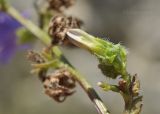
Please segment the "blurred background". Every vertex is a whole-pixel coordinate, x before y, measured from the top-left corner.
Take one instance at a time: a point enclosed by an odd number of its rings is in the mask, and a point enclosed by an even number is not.
[[[128,71],[132,74],[137,73],[141,81],[141,92],[144,96],[143,101],[144,106],[143,107],[142,114],[160,114],[160,104],[159,100],[160,92],[160,45],[160,0],[77,0],[77,4],[65,12],[70,15],[71,14],[78,17],[83,20],[85,24],[84,29],[88,32],[96,36],[102,37],[116,43],[120,42],[127,47],[129,52],[128,57]],[[0,114],[95,114],[97,113],[87,96],[79,86],[76,93],[73,96],[68,98],[64,103],[58,103],[54,101],[43,93],[43,88],[40,82],[37,77],[30,74],[31,67],[25,56],[26,52],[20,52],[15,55],[13,59],[7,64],[0,65]],[[123,101],[120,95],[116,93],[110,92],[105,92],[95,85],[100,81],[107,80],[101,73],[97,66],[98,62],[96,58],[85,51],[80,49],[76,48],[61,47],[63,51],[66,56],[70,61],[81,73],[85,75],[88,81],[93,85],[104,101],[110,110],[112,114],[118,114],[122,113],[123,109]],[[35,11],[33,5],[34,0],[9,0],[10,3],[17,9],[22,12],[22,11],[26,10],[30,12],[32,21],[37,22],[37,16]],[[37,42],[34,47],[37,49],[41,49],[43,47]],[[112,79],[107,79],[108,81],[112,82]]]

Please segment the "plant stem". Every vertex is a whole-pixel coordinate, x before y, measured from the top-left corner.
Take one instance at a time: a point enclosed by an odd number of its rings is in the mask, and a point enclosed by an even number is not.
[[[103,102],[98,95],[91,85],[90,85],[82,75],[71,66],[64,63],[71,72],[75,74],[75,77],[81,86],[85,91],[88,95],[90,99],[94,104],[99,114],[110,114],[108,110],[105,106]],[[31,32],[38,38],[39,38],[40,41],[47,46],[49,46],[51,42],[51,38],[49,37],[47,33],[46,33],[30,21],[22,17],[19,12],[12,7],[11,6],[7,6],[6,11],[6,12],[14,18],[19,22]],[[58,47],[54,46],[53,50],[52,48],[54,54],[59,58],[64,57],[62,53],[59,49]]]

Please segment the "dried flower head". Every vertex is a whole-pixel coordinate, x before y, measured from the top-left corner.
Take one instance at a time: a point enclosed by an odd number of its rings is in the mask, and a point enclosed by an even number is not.
[[[140,81],[138,79],[137,74],[135,74],[132,79],[131,85],[131,89],[132,93],[134,96],[138,96],[139,95],[140,85]]]
[[[75,85],[75,80],[72,76],[72,75],[68,70],[64,69],[59,69],[61,70],[58,70],[52,74],[51,74],[47,77],[46,78],[44,82],[43,83],[45,89],[45,93],[56,101],[59,102],[63,102],[68,96],[72,95],[75,91],[73,89],[75,88],[76,84]]]
[[[68,41],[66,37],[67,37],[66,33],[67,33],[69,29],[74,28],[80,28],[82,24],[82,23],[83,22],[78,19],[71,16],[69,17],[59,16],[54,17],[50,22],[49,27],[49,35],[52,37],[53,41],[52,39],[52,44],[68,43]]]
[[[49,9],[54,10],[60,12],[61,12],[63,8],[68,8],[74,4],[75,0],[47,0],[49,5]]]
[[[118,85],[119,90],[120,90],[125,93],[126,89],[126,84],[128,83],[124,80],[120,80],[119,83],[119,87]]]
[[[38,63],[44,63],[45,61],[43,57],[38,53],[33,51],[34,50],[29,50],[31,51],[28,51],[27,55],[27,59],[31,61],[31,62]]]
[[[38,53],[33,51],[33,50],[29,51],[28,51],[27,55],[27,59],[34,63],[34,65],[38,66],[38,65],[42,63],[42,64],[46,62],[44,58]],[[34,67],[31,71],[31,73],[38,74],[39,79],[43,82],[45,80],[47,72],[47,69],[46,68],[42,68]]]

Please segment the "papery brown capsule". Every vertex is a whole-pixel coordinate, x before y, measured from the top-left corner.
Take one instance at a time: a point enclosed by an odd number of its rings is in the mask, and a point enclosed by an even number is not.
[[[33,64],[39,66],[37,65],[42,64],[46,62],[45,60],[40,53],[36,52],[32,50],[28,51],[27,55],[27,59],[32,62],[35,63]],[[45,68],[40,68],[36,67],[38,68],[34,67],[31,71],[31,73],[35,73],[34,74],[36,73],[41,81],[43,82],[44,81],[46,77],[47,69]]]
[[[128,83],[124,80],[120,80],[119,82],[119,86],[118,87],[121,91],[125,93],[126,89],[126,84]]]
[[[61,16],[57,16],[53,18],[52,18],[50,22],[48,32],[49,34],[52,38],[52,43],[53,45],[57,44],[61,44],[62,43],[66,44],[70,41],[68,41],[66,33],[67,33],[69,29],[76,28],[80,28],[82,24],[82,23],[83,22],[78,19],[71,16],[69,17]]]
[[[131,89],[132,93],[134,96],[138,96],[139,95],[140,85],[140,81],[138,79],[137,74],[135,74],[132,79],[131,85]]]
[[[49,9],[54,10],[60,12],[62,12],[63,8],[68,8],[74,4],[75,2],[75,0],[47,0],[49,5]]]
[[[38,53],[32,50],[31,50],[27,52],[27,59],[31,61],[31,62],[38,63],[44,63],[45,61],[43,57]]]
[[[71,73],[65,69],[62,69],[58,70],[55,72],[51,74],[47,77],[46,78],[43,83],[45,89],[45,93],[56,101],[59,102],[63,102],[68,96],[72,95],[75,91],[72,89],[74,89],[76,85],[75,82],[76,82],[74,78],[73,78]]]

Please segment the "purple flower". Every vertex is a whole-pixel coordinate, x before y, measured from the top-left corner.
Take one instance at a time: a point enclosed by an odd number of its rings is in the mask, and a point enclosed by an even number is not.
[[[16,41],[17,37],[16,34],[16,30],[21,27],[21,24],[17,22],[17,21],[7,14],[3,12],[0,12],[0,63],[7,63],[14,54],[16,51],[16,50],[20,48],[21,47],[17,45]]]

